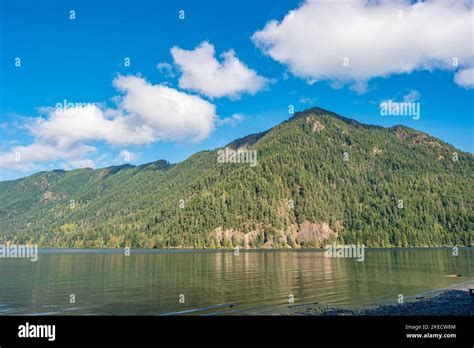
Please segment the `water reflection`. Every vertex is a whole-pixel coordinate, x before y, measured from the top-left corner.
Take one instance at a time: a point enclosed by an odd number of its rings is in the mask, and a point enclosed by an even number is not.
[[[359,262],[355,259],[327,258],[320,251],[241,251],[237,257],[231,252],[160,252],[132,253],[131,257],[116,253],[41,253],[36,263],[21,259],[1,259],[0,264],[0,314],[101,314],[152,315],[229,303],[234,304],[234,309],[257,308],[287,303],[290,293],[297,303],[322,302],[339,306],[357,306],[395,298],[401,293],[407,296],[435,288],[443,288],[459,282],[474,279],[474,250],[462,249],[456,258],[449,249],[368,250],[364,262]],[[444,275],[462,273],[462,278],[451,278]],[[75,295],[76,303],[69,303],[71,293]],[[184,295],[185,303],[179,303],[180,294]]]

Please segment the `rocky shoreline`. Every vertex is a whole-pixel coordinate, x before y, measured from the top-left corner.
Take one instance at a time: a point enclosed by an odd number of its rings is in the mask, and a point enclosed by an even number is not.
[[[358,309],[351,309],[336,307],[321,303],[287,305],[283,308],[270,310],[263,313],[251,313],[258,315],[275,315],[306,316],[474,316],[474,296],[470,296],[469,289],[474,287],[474,281],[456,285],[447,289],[439,290],[434,290],[406,299],[405,302],[400,304],[395,301],[375,304]]]

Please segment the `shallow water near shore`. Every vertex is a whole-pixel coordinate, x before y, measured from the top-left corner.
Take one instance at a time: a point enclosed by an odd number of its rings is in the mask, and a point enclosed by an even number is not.
[[[474,248],[462,248],[455,257],[451,248],[417,248],[413,249],[366,249],[364,262],[360,262],[353,258],[327,258],[320,250],[289,250],[241,251],[237,256],[231,251],[151,250],[132,250],[130,256],[125,256],[122,250],[41,249],[37,262],[32,262],[28,259],[0,259],[0,315],[158,315],[178,312],[188,314],[244,314],[248,309],[252,312],[287,303],[292,295],[295,304],[316,302],[341,307],[354,308],[382,301],[396,300],[398,295],[411,296],[434,289],[446,288],[458,283],[474,280]],[[70,303],[72,293],[75,297],[75,303]]]

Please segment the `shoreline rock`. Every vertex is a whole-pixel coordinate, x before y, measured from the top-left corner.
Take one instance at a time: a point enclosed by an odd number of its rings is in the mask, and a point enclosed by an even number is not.
[[[474,280],[469,282],[455,285],[447,289],[439,290],[433,290],[407,298],[405,302],[400,304],[396,303],[380,303],[371,305],[358,309],[351,309],[331,306],[323,303],[316,303],[292,305],[269,311],[265,311],[264,315],[314,316],[474,316],[474,297],[469,294],[469,288],[474,288]]]

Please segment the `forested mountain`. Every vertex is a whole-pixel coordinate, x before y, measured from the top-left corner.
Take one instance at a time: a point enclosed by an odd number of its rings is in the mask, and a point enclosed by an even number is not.
[[[368,246],[417,246],[472,245],[474,240],[474,159],[472,154],[465,153],[427,134],[402,126],[387,128],[365,125],[319,108],[314,108],[296,114],[290,119],[266,132],[239,139],[228,145],[227,149],[256,150],[257,160],[255,167],[245,163],[218,163],[219,149],[197,153],[181,163],[172,166],[163,160],[140,166],[127,165],[98,169],[42,172],[17,180],[0,182],[0,242],[35,243],[45,247],[139,247],[150,248],[293,247],[318,247],[333,240],[349,243],[362,243]]]

